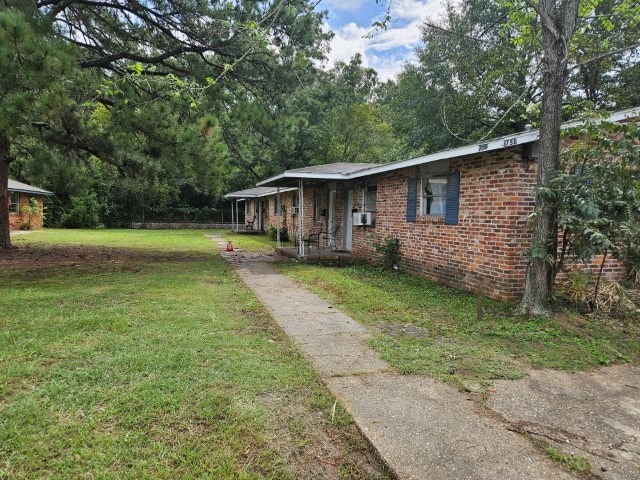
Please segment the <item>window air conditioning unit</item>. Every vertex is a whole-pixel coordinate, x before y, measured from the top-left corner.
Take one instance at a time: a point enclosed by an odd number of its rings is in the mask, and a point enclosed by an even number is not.
[[[372,212],[357,212],[353,214],[353,226],[369,226],[373,224],[373,219],[374,217]]]
[[[298,214],[299,212],[299,207],[297,206],[292,206],[291,210],[291,214],[294,215]]]

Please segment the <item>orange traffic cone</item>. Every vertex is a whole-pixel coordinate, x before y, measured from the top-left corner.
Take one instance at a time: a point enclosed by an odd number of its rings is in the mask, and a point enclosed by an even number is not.
[[[234,251],[233,246],[231,242],[232,241],[228,241],[226,248],[226,251],[231,252],[229,251]]]

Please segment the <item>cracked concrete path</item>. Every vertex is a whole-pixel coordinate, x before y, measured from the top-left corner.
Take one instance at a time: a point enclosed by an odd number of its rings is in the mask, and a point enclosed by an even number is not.
[[[573,478],[570,474],[560,470],[527,439],[542,442],[562,452],[587,458],[591,466],[591,477],[612,480],[640,480],[640,368],[630,365],[606,367],[596,372],[569,373],[550,370],[531,371],[520,381],[495,381],[485,405],[478,405],[470,396],[423,376],[404,376],[396,374],[367,344],[369,333],[354,320],[276,271],[271,264],[277,260],[276,256],[235,251],[224,256],[235,268],[239,275],[271,312],[276,320],[307,356],[332,392],[351,413],[359,427],[400,479]],[[226,244],[221,238],[213,237],[222,250]]]
[[[540,439],[553,447],[568,453],[585,457],[599,478],[613,480],[640,479],[640,368],[626,365],[616,365],[593,372],[575,374],[559,371],[545,370],[531,371],[525,378],[515,381],[494,381],[494,392],[489,399],[488,406],[499,414],[517,430],[531,437]]]
[[[470,398],[454,389],[423,376],[404,376],[396,374],[366,343],[370,336],[363,327],[331,305],[276,271],[272,264],[276,257],[236,251],[224,252],[226,242],[220,238],[211,237],[218,243],[222,256],[231,263],[240,277],[270,311],[274,318],[301,349],[317,370],[328,387],[350,413],[360,429],[399,479],[569,479],[574,477],[560,469],[523,436],[506,428],[500,420],[478,414],[475,404]]]

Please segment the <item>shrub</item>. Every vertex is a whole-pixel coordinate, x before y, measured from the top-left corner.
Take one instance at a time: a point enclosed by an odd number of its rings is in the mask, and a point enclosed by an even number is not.
[[[94,228],[100,225],[99,205],[95,193],[88,193],[81,196],[71,198],[70,207],[61,217],[61,223],[64,228]]]
[[[580,307],[592,311],[596,310],[608,314],[639,314],[640,308],[626,289],[618,282],[609,281],[605,279],[600,279],[600,284],[596,294],[596,276],[582,271],[577,271],[569,274],[567,280],[561,284],[559,290],[569,299]]]
[[[270,240],[276,241],[277,239],[277,230],[276,226],[272,225],[270,225],[267,231],[267,234]],[[280,232],[280,237],[281,241],[284,241],[288,240],[288,230],[286,226],[285,227],[281,227]]]
[[[400,247],[400,243],[398,239],[393,237],[387,237],[383,243],[376,243],[375,246],[376,251],[381,254],[382,265],[387,269],[398,269],[401,256]]]

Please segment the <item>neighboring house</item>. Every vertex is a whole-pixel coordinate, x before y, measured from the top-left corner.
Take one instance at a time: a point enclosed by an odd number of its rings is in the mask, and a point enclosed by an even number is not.
[[[321,226],[325,231],[336,225],[341,228],[332,241],[334,248],[351,252],[355,256],[372,259],[377,256],[375,246],[389,238],[398,238],[402,255],[401,268],[440,282],[502,300],[520,299],[524,288],[526,261],[521,254],[529,246],[530,234],[526,221],[534,206],[534,187],[536,183],[539,130],[531,130],[390,164],[334,164],[290,170],[260,182],[257,186],[282,189],[298,187],[299,215],[295,223],[298,231],[307,232],[310,228]],[[623,266],[611,259],[605,269],[608,278],[620,278],[625,272]],[[638,116],[638,109],[629,109],[612,115],[610,120],[619,121]],[[274,191],[260,198],[266,204],[272,204]],[[299,254],[305,255],[304,244],[300,244]]]
[[[29,229],[38,229],[43,227],[43,213],[44,209],[43,202],[45,196],[53,195],[53,193],[24,183],[9,179],[8,183],[9,199],[9,226],[10,230]]]

